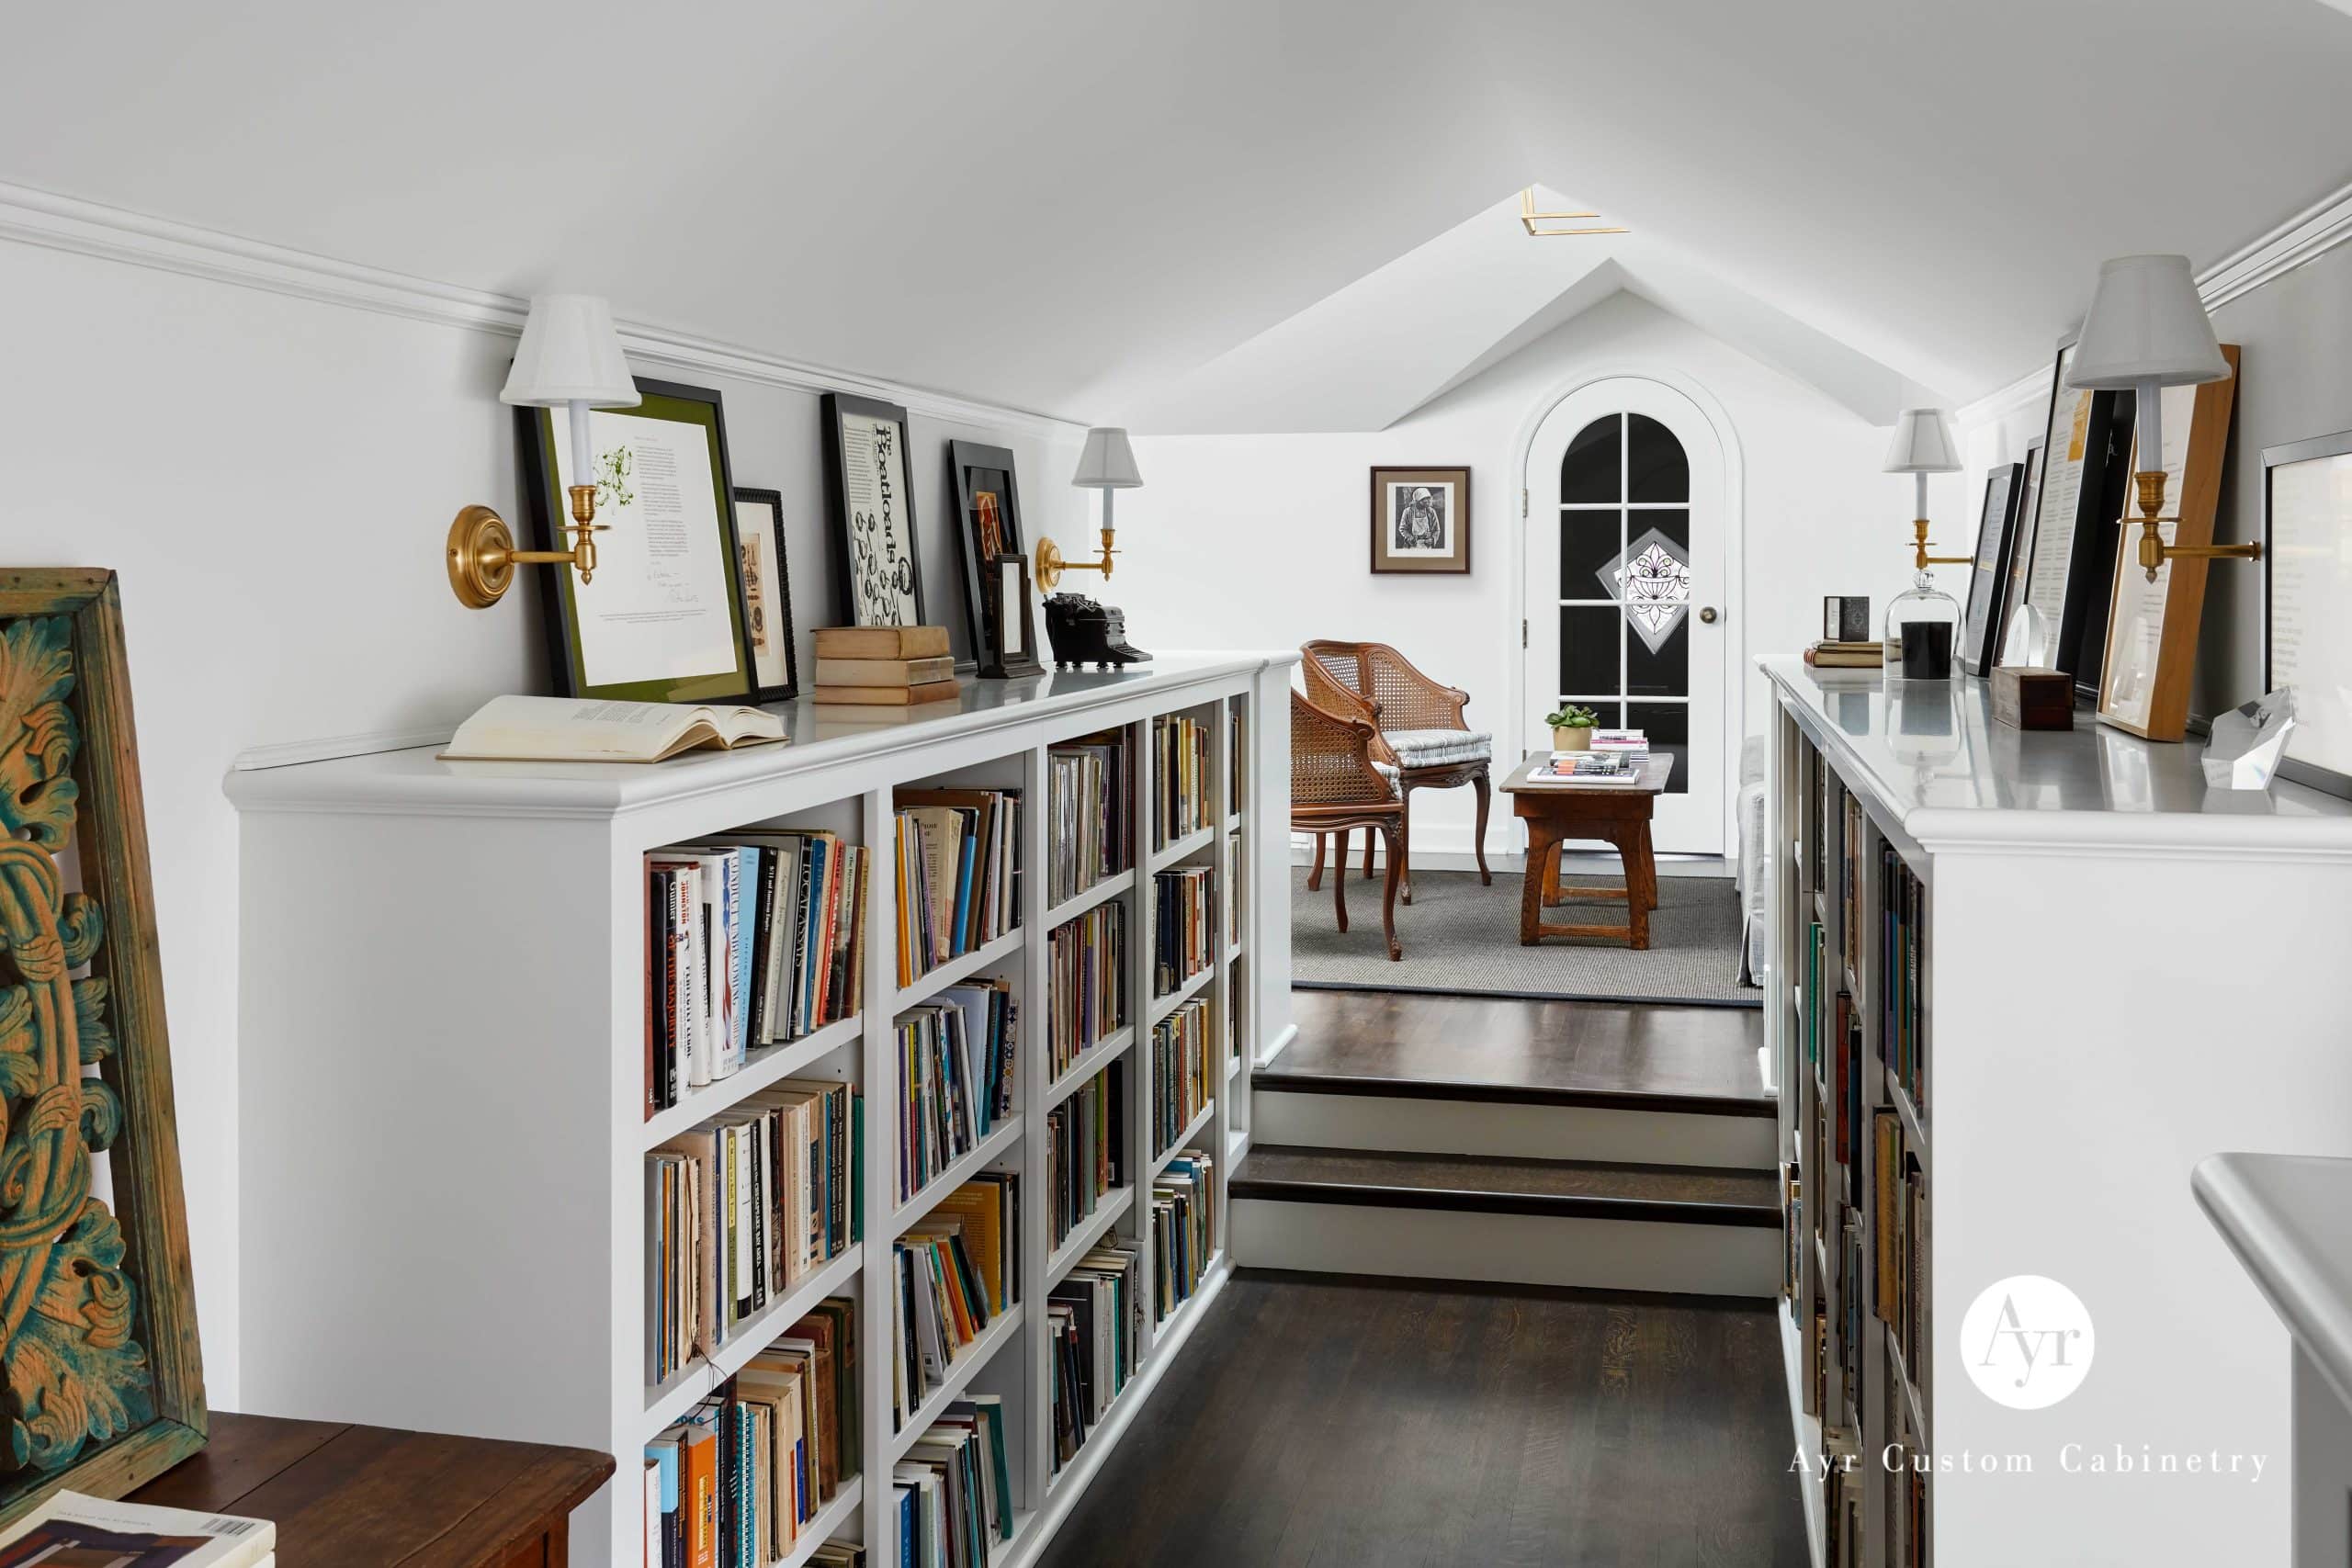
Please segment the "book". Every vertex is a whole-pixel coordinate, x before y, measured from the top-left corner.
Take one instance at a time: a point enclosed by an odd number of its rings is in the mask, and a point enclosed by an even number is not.
[[[915,685],[829,685],[820,683],[815,687],[813,700],[820,705],[888,706],[915,706],[956,698],[962,687],[953,676]]]
[[[1213,964],[1216,935],[1212,899],[1213,867],[1180,866],[1155,875],[1155,987],[1157,994],[1166,996]]]
[[[1122,900],[1103,903],[1052,930],[1047,938],[1047,1042],[1049,1079],[1058,1079],[1079,1055],[1128,1023],[1126,911]]]
[[[1638,729],[1595,729],[1589,738],[1589,750],[1598,752],[1617,752],[1645,755],[1650,750],[1645,731]]]
[[[1638,786],[1644,775],[1643,756],[1623,752],[1586,752],[1556,753],[1530,771],[1523,783],[1534,786]]]
[[[954,679],[954,659],[943,655],[934,658],[914,659],[863,659],[820,658],[816,661],[814,682],[820,687],[852,686],[915,686]]]
[[[817,628],[814,634],[815,650],[818,660],[912,660],[935,658],[950,655],[948,630],[944,626],[836,626]]]
[[[692,750],[787,742],[780,716],[758,708],[730,705],[685,705],[502,694],[486,703],[458,728],[440,760],[654,762]]]
[[[1019,924],[1021,857],[1021,792],[1014,790],[901,788],[895,793],[895,883],[899,918],[897,982],[904,987],[937,966],[1007,934]]]
[[[1053,1412],[1052,1461],[1057,1473],[1075,1456],[1134,1375],[1140,1326],[1139,1248],[1107,1244],[1088,1253],[1049,1293],[1047,1338]]]
[[[1154,1027],[1152,1033],[1151,1146],[1155,1156],[1166,1152],[1210,1103],[1210,1022],[1207,998],[1195,998],[1186,1001]]]
[[[1125,1184],[1125,1057],[1114,1060],[1046,1114],[1046,1179],[1050,1245],[1057,1248],[1096,1211],[1102,1197]]]
[[[1211,818],[1209,756],[1210,732],[1207,724],[1181,715],[1159,717],[1154,725],[1154,790],[1155,842],[1159,848],[1208,827]]]
[[[1047,752],[1048,819],[1049,823],[1048,902],[1057,904],[1080,895],[1128,865],[1126,747],[1121,735],[1113,732],[1055,745]]]
[[[1209,1156],[1188,1150],[1170,1161],[1159,1178],[1153,1180],[1150,1207],[1150,1238],[1155,1258],[1153,1272],[1155,1322],[1163,1322],[1194,1293],[1219,1246],[1215,1204],[1214,1161]]]
[[[50,1495],[0,1533],[0,1564],[9,1568],[36,1564],[102,1564],[111,1568],[260,1568],[274,1562],[277,1526],[270,1520],[102,1499],[62,1489]]]
[[[1805,649],[1803,655],[1805,663],[1819,668],[1875,668],[1883,666],[1883,645],[1877,643],[1832,643],[1817,642]]]

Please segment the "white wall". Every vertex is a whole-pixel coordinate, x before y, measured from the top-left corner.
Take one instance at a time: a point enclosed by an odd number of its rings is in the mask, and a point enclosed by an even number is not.
[[[138,718],[203,1348],[211,1403],[236,1409],[239,1385],[236,818],[220,789],[224,769],[246,748],[449,723],[498,692],[546,690],[538,601],[526,589],[485,613],[462,609],[448,591],[441,539],[459,506],[481,501],[519,517],[511,412],[495,401],[512,339],[25,244],[0,243],[0,439],[12,490],[0,533],[0,564],[110,566],[119,576]],[[736,482],[783,492],[804,684],[811,628],[831,618],[816,397],[801,390],[642,366],[639,372],[721,389]],[[1078,433],[1025,421],[1013,434],[917,418],[912,423],[915,491],[929,603],[962,643],[960,598],[944,491],[945,438],[992,440],[1015,449],[1032,527],[1075,536],[1084,498],[1068,487]],[[451,911],[448,942],[499,942],[498,911]],[[320,897],[367,897],[319,866]],[[451,1158],[420,1128],[418,1158]],[[299,1171],[250,1171],[250,1181],[300,1180]]]
[[[1702,385],[1727,410],[1746,466],[1745,581],[1731,592],[1700,583],[1698,600],[1723,604],[1743,678],[1733,689],[1747,699],[1744,732],[1759,732],[1765,698],[1754,655],[1795,649],[1817,636],[1823,594],[1869,592],[1876,610],[1909,584],[1910,480],[1880,472],[1886,434],[1825,396],[1631,294],[1619,293],[1385,432],[1358,434],[1140,437],[1136,447],[1146,486],[1119,498],[1123,562],[1108,595],[1126,611],[1130,637],[1141,648],[1295,644],[1319,637],[1388,641],[1431,675],[1471,693],[1468,722],[1497,732],[1499,755],[1522,739],[1507,694],[1521,651],[1513,570],[1522,476],[1513,470],[1516,443],[1532,418],[1574,385],[1601,374],[1666,374]],[[1466,576],[1374,576],[1368,570],[1368,468],[1374,465],[1470,466],[1472,472],[1472,572]],[[1416,794],[1415,849],[1440,855],[1467,854],[1475,816],[1469,790]],[[1938,490],[1939,548],[1962,554],[1973,537],[1955,484]],[[1489,859],[1521,841],[1504,805],[1488,829]],[[1964,593],[1965,572],[1945,569],[1945,591]]]

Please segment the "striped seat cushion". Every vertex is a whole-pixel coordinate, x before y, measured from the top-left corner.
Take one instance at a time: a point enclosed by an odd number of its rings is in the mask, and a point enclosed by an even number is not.
[[[1415,768],[1490,759],[1491,753],[1491,734],[1487,732],[1440,728],[1385,731],[1382,737],[1405,767]]]

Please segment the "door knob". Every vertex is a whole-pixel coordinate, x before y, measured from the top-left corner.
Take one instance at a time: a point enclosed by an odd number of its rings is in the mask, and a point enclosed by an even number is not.
[[[1719,615],[1713,606],[1704,606],[1699,612],[1699,618],[1702,623],[1711,625],[1715,623]]]

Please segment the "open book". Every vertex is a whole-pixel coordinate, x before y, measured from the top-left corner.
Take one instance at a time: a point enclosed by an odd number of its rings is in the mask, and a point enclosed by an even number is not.
[[[781,718],[758,708],[737,705],[694,705],[594,699],[503,695],[492,699],[463,723],[440,756],[446,760],[516,760],[656,762],[687,750],[786,741]]]
[[[70,1491],[58,1491],[0,1534],[0,1568],[34,1564],[102,1563],[113,1568],[266,1568],[275,1562],[276,1528],[270,1521],[198,1511],[98,1499]]]

